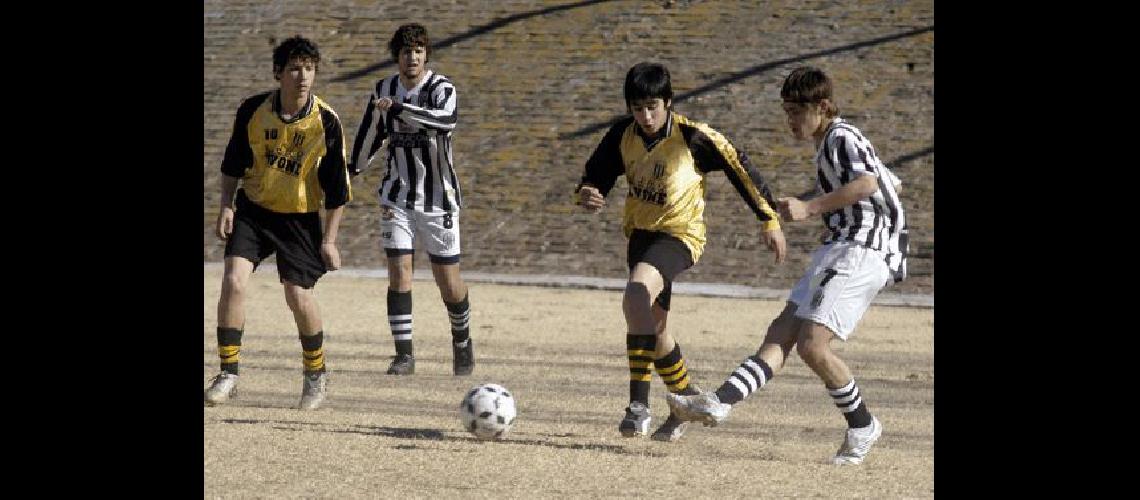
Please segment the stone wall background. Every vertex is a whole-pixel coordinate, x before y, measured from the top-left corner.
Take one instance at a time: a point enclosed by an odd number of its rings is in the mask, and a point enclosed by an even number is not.
[[[219,194],[219,166],[238,104],[247,96],[273,88],[272,47],[295,33],[314,39],[323,54],[315,92],[337,110],[351,142],[372,84],[396,71],[385,44],[399,24],[418,21],[427,27],[435,45],[430,67],[458,85],[460,118],[453,145],[466,206],[461,216],[464,271],[625,278],[625,240],[619,228],[626,184],[621,178],[609,197],[609,207],[599,215],[579,213],[569,200],[585,162],[611,121],[625,114],[621,88],[627,68],[640,61],[664,62],[673,74],[676,111],[720,130],[761,168],[777,196],[792,195],[809,188],[814,178],[811,146],[792,141],[779,106],[779,86],[790,69],[803,63],[822,67],[835,81],[842,114],[864,132],[904,184],[902,194],[912,231],[911,278],[891,290],[906,293],[934,293],[934,1],[523,1],[431,1],[377,2],[338,0],[326,2],[204,1],[203,79],[205,151],[203,169],[204,261],[221,261],[224,246],[213,234]],[[779,267],[759,241],[757,222],[722,173],[709,175],[708,244],[704,258],[678,280],[790,289],[809,261],[820,223],[788,224],[789,259]],[[376,187],[383,172],[374,167],[353,182],[355,199],[347,208],[339,240],[345,267],[384,269],[380,244]],[[417,269],[429,266],[421,250],[414,261]]]

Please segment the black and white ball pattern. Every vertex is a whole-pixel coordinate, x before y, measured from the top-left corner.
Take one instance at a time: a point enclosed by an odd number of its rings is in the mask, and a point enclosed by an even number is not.
[[[491,383],[486,383],[474,387],[465,394],[460,406],[461,417],[464,428],[480,439],[488,440],[495,439],[503,439],[509,432],[512,427],[516,417],[516,409],[515,400],[511,393],[503,386]]]

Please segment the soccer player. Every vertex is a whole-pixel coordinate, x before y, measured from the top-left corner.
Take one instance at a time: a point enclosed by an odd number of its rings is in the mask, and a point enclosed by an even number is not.
[[[624,437],[645,436],[650,423],[648,402],[653,367],[672,394],[699,394],[689,377],[680,347],[666,329],[673,280],[699,260],[706,242],[704,217],[706,173],[722,170],[756,216],[761,226],[761,239],[782,263],[787,249],[770,190],[744,153],[733,146],[720,132],[672,111],[672,91],[669,71],[661,64],[639,63],[628,71],[623,89],[629,115],[611,127],[585,165],[585,173],[575,191],[578,205],[595,214],[606,205],[605,197],[621,174],[626,176],[629,188],[624,207],[623,232],[629,238],[627,262],[630,274],[623,296],[623,310],[627,325],[626,343],[630,377],[629,402],[618,428]],[[681,438],[687,424],[671,415],[651,436],[655,440],[671,442]]]
[[[452,148],[452,133],[457,123],[457,93],[454,84],[446,77],[427,68],[431,53],[431,43],[427,31],[422,25],[413,23],[400,26],[389,41],[388,48],[398,67],[398,74],[379,80],[372,91],[355,139],[349,161],[350,174],[356,176],[367,167],[386,140],[385,171],[379,187],[383,247],[387,258],[389,277],[387,312],[396,354],[386,373],[394,375],[414,375],[415,363],[413,344],[412,287],[414,242],[418,236],[426,248],[435,280],[450,318],[454,375],[470,375],[474,367],[473,347],[469,332],[470,307],[467,287],[460,274],[460,237],[459,214],[462,203],[460,186],[455,172]]]
[[[806,364],[819,376],[833,401],[846,420],[848,428],[845,438],[831,464],[860,464],[882,432],[883,426],[870,412],[850,369],[829,347],[834,339],[847,340],[878,291],[893,281],[901,281],[906,273],[907,230],[903,208],[897,193],[901,184],[880,160],[870,142],[858,129],[839,117],[839,109],[832,99],[832,82],[819,68],[799,67],[787,76],[780,91],[788,125],[796,140],[811,140],[816,147],[817,183],[814,190],[798,198],[781,198],[777,200],[782,217],[795,222],[820,215],[829,234],[823,245],[813,253],[811,265],[793,289],[783,312],[768,326],[767,335],[755,354],[745,359],[715,392],[679,397],[670,394],[665,397],[674,414],[687,421],[698,420],[713,426],[726,419],[731,408],[765,385],[781,369],[793,346]]]
[[[280,88],[252,96],[240,104],[221,167],[221,205],[216,228],[217,236],[226,241],[224,275],[218,307],[217,343],[222,368],[203,395],[207,405],[219,405],[234,396],[239,373],[239,358],[245,318],[243,309],[249,278],[261,261],[274,253],[286,301],[296,322],[303,351],[303,388],[299,407],[304,410],[317,409],[325,399],[327,382],[321,316],[312,289],[323,273],[341,267],[336,240],[344,206],[351,198],[343,132],[339,118],[332,108],[312,92],[320,58],[317,45],[299,36],[282,41],[273,51],[273,71]],[[326,210],[323,229],[319,211]]]

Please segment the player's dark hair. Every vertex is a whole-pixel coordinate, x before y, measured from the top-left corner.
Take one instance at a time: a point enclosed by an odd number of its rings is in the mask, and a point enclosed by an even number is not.
[[[428,34],[426,28],[420,24],[414,23],[401,25],[396,31],[387,45],[394,60],[398,60],[400,51],[405,47],[425,46],[426,54],[425,62],[430,61],[432,51]]]
[[[273,54],[273,70],[275,75],[278,75],[292,59],[297,57],[310,60],[319,68],[320,54],[317,45],[311,41],[298,35],[284,41],[275,48]]]
[[[780,94],[783,101],[804,104],[811,104],[820,103],[823,99],[827,99],[830,106],[824,110],[826,115],[830,118],[839,115],[839,107],[835,104],[833,96],[833,87],[830,78],[820,69],[808,66],[803,66],[795,69],[787,76],[782,86]]]
[[[624,85],[624,96],[628,109],[634,100],[651,99],[660,98],[665,101],[671,100],[673,96],[670,73],[666,67],[657,63],[642,62],[635,65],[627,73]]]

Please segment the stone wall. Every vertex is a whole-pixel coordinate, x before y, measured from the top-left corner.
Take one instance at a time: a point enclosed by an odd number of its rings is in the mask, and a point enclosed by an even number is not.
[[[204,261],[221,261],[223,244],[212,236],[219,198],[219,166],[238,103],[249,95],[274,88],[271,57],[273,46],[296,33],[317,41],[323,56],[316,92],[338,111],[351,142],[373,82],[396,71],[385,44],[399,24],[417,21],[427,26],[435,47],[429,66],[458,85],[460,116],[454,146],[466,207],[461,216],[464,270],[492,273],[551,274],[621,278],[627,275],[620,221],[626,183],[620,178],[602,214],[581,214],[569,201],[585,162],[611,121],[625,114],[621,86],[628,67],[643,60],[665,63],[672,71],[676,111],[720,130],[761,168],[777,196],[791,195],[809,188],[814,178],[811,145],[792,142],[779,105],[779,85],[793,66],[817,65],[832,75],[843,116],[862,130],[904,183],[902,195],[911,225],[911,278],[893,289],[910,293],[933,293],[934,203],[934,1],[800,1],[433,1],[375,2],[336,0],[327,2],[208,0],[204,1]],[[790,288],[806,266],[820,226],[819,221],[788,225],[790,259],[778,267],[759,241],[757,222],[722,173],[709,175],[708,246],[702,261],[681,276],[681,281],[730,283],[757,287]],[[355,199],[347,209],[339,241],[346,267],[382,268],[376,188],[383,172],[373,167],[353,183]],[[415,267],[427,267],[426,256],[418,252]]]

